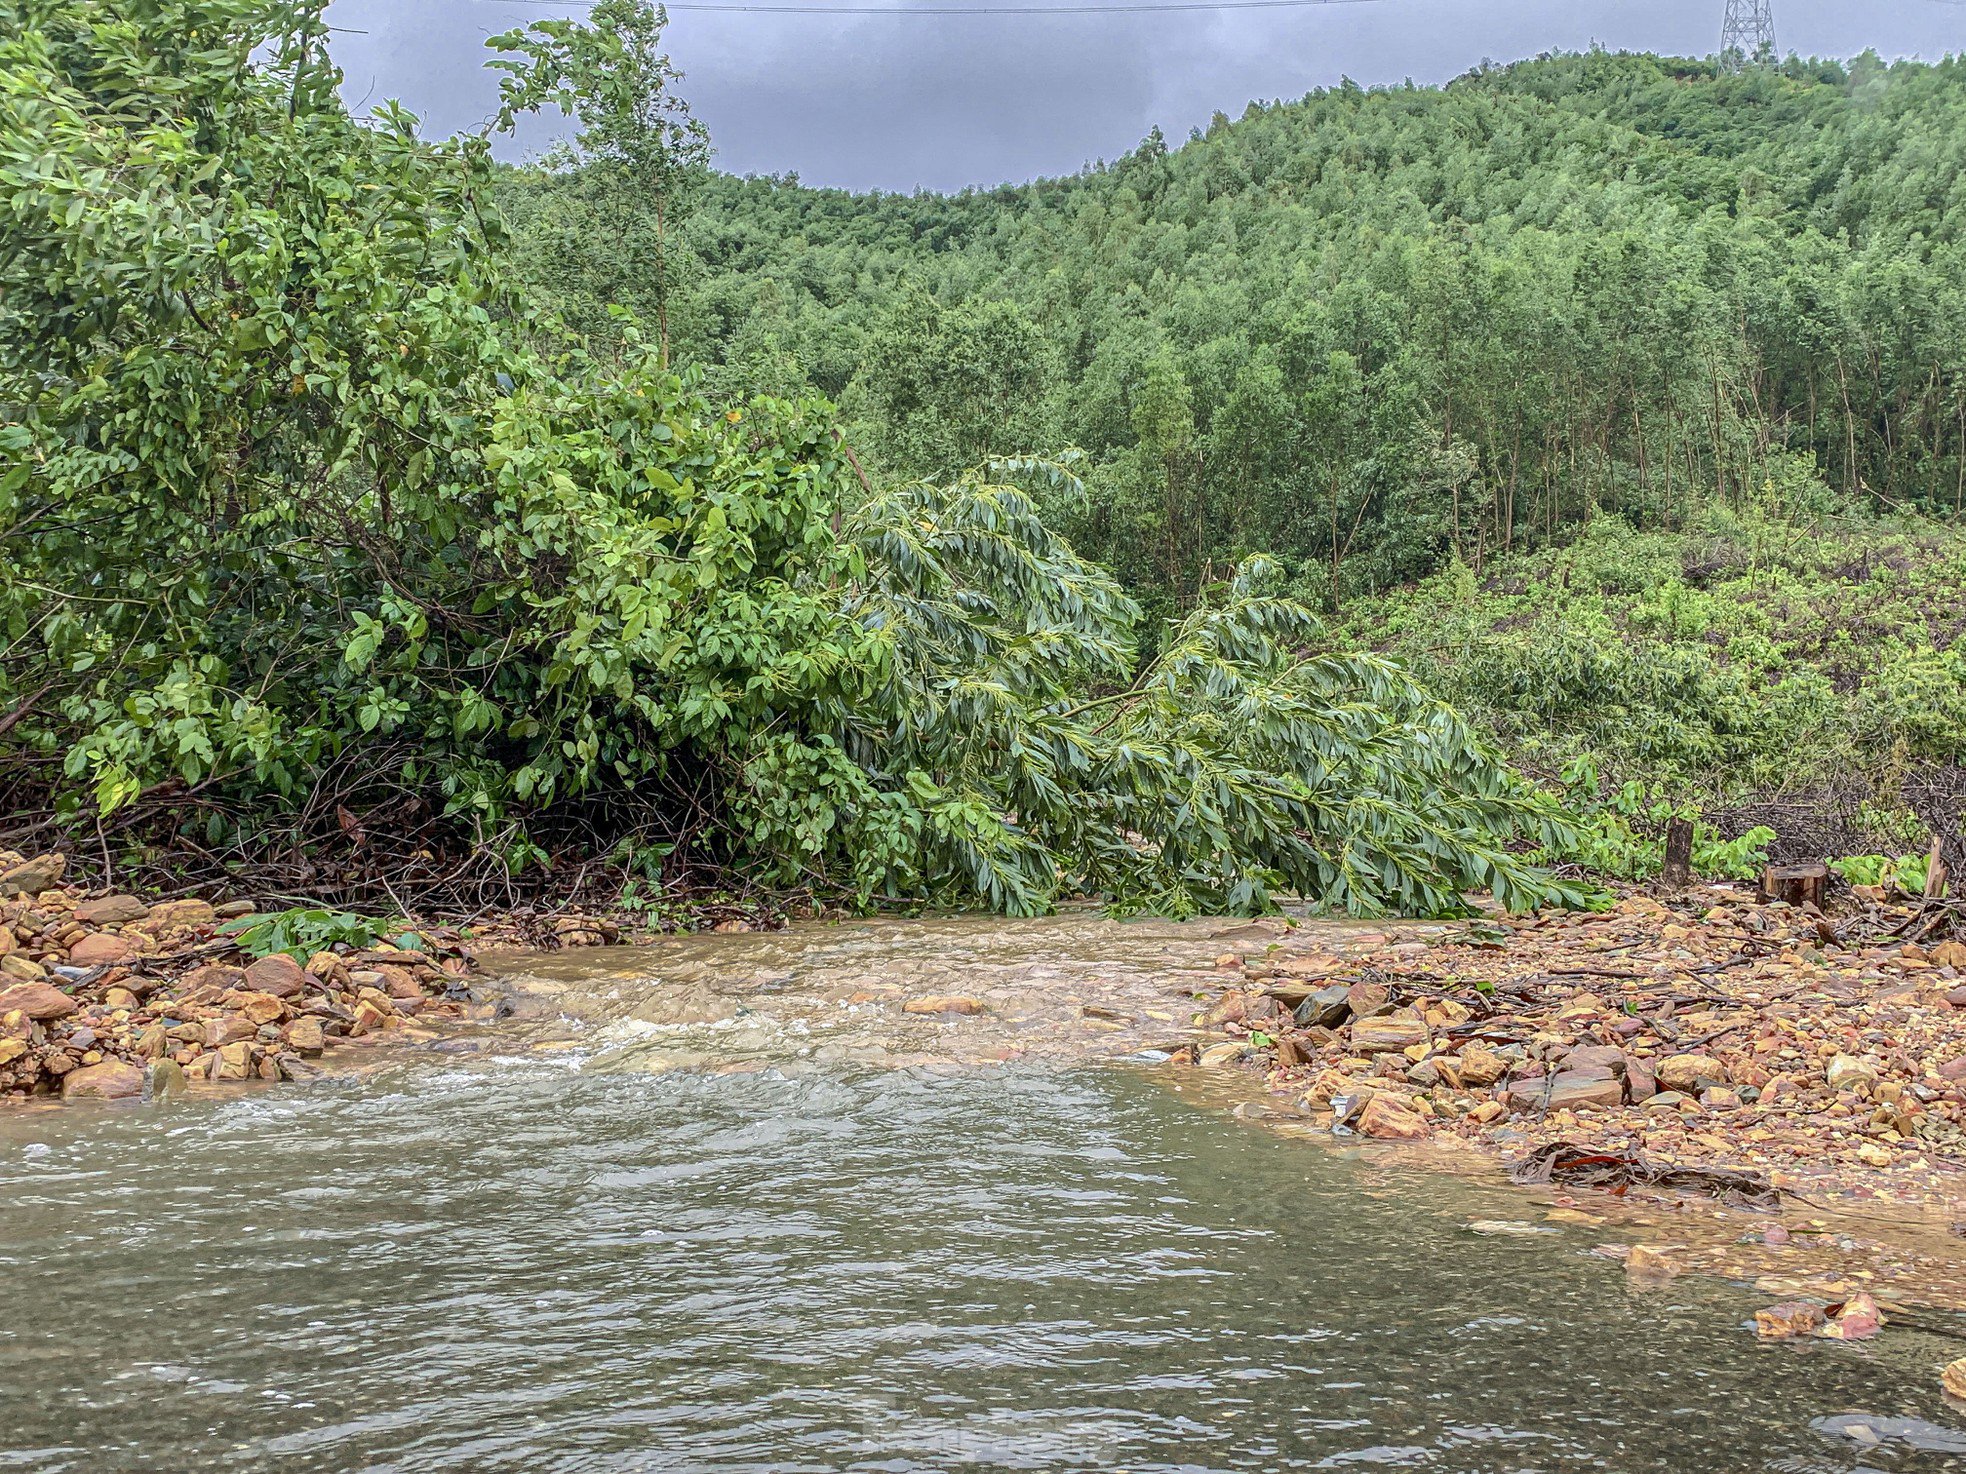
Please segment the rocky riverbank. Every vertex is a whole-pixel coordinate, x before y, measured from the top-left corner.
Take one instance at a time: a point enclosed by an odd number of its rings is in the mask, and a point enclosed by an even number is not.
[[[410,1022],[454,1017],[463,1011],[470,962],[456,946],[326,948],[300,959],[281,953],[255,958],[220,928],[255,909],[250,901],[219,903],[197,898],[149,902],[129,894],[94,894],[63,882],[65,863],[58,853],[28,858],[0,850],[0,1098],[112,1098],[158,1094],[202,1083],[306,1079],[322,1073],[321,1059],[347,1041],[380,1038]]]
[[[1840,918],[1781,904],[1762,905],[1740,888],[1713,887],[1672,903],[1633,894],[1606,914],[1539,914],[1341,954],[1290,950],[1265,926],[1218,965],[1235,978],[1196,1019],[1221,1042],[1198,1044],[1193,1058],[1204,1064],[1263,1072],[1282,1109],[1361,1137],[1401,1141],[1459,1138],[1507,1160],[1518,1179],[1617,1189],[1693,1190],[1741,1202],[1773,1204],[1780,1196],[1925,1205],[1961,1196],[1966,1164],[1966,943],[1904,940],[1919,931],[1917,912],[1872,903]]]

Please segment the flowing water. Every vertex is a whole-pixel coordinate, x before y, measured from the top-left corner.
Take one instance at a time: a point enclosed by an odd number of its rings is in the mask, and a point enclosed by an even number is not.
[[[1020,998],[1057,994],[1090,922],[1037,930],[1022,962],[1000,955],[1004,934],[920,925],[591,957],[521,983],[519,1017],[472,1041],[482,1051],[401,1059],[358,1079],[121,1109],[75,1107],[0,1115],[0,1469],[103,1471],[202,1468],[340,1471],[949,1470],[1282,1470],[1385,1466],[1436,1471],[1838,1471],[1966,1468],[1966,1422],[1942,1405],[1935,1371],[1963,1348],[1938,1334],[1895,1329],[1871,1345],[1760,1346],[1742,1324],[1767,1295],[1690,1278],[1637,1294],[1588,1227],[1483,1237],[1469,1220],[1538,1214],[1518,1195],[1259,1130],[1170,1090],[1165,1067],[1097,1063],[1068,1024],[1021,1012]],[[1144,1013],[1210,945],[1207,936],[1149,927],[1101,944],[1100,978]],[[888,974],[998,993],[981,1019],[915,1018],[849,985]],[[1090,1018],[1133,1048],[1156,1027],[1108,1001]],[[556,988],[581,1006],[564,1021],[546,1004]]]

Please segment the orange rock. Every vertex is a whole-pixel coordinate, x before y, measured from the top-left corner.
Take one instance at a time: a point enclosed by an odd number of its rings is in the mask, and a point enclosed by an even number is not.
[[[138,1067],[118,1059],[109,1059],[99,1063],[72,1070],[63,1078],[62,1093],[64,1100],[87,1098],[108,1099],[133,1097],[142,1094],[144,1080],[143,1071]]]
[[[903,1011],[910,1014],[927,1015],[952,1013],[966,1015],[976,1015],[985,1011],[985,1005],[975,998],[958,995],[929,995],[905,1001]]]
[[[17,1011],[27,1019],[39,1022],[66,1017],[76,1012],[78,1006],[74,999],[47,983],[29,982],[0,991],[0,1016]]]
[[[1365,1106],[1358,1120],[1357,1130],[1363,1135],[1377,1139],[1396,1140],[1418,1140],[1428,1138],[1431,1128],[1422,1116],[1398,1102],[1397,1098],[1386,1094],[1376,1094]]]
[[[107,933],[95,933],[83,937],[70,947],[68,957],[69,963],[80,968],[123,963],[137,955],[137,949],[129,940],[121,936]]]

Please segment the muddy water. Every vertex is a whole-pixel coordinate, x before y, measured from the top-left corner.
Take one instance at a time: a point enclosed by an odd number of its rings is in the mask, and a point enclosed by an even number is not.
[[[0,1469],[541,1470],[1272,1470],[1384,1466],[1441,1471],[1838,1471],[1966,1468],[1966,1433],[1935,1392],[1937,1367],[1963,1349],[1942,1331],[1896,1331],[1871,1346],[1760,1347],[1741,1325],[1766,1296],[1692,1278],[1635,1294],[1589,1228],[1540,1223],[1528,1234],[1471,1233],[1469,1222],[1523,1216],[1519,1196],[1264,1132],[1188,1102],[1152,1064],[1102,1064],[1178,1034],[1185,988],[1223,945],[1207,928],[1115,927],[1081,918],[1033,927],[1022,954],[1001,927],[949,922],[696,941],[652,954],[565,960],[515,981],[516,1016],[472,1039],[334,1086],[274,1088],[137,1109],[75,1108],[0,1116]],[[906,997],[959,990],[987,1004],[984,1015],[925,1018],[900,1011]]]

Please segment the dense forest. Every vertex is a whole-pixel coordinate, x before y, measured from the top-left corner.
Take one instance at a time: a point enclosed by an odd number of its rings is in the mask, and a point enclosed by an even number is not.
[[[1288,590],[1324,615],[1323,645],[1393,654],[1616,840],[1577,852],[1596,869],[1655,865],[1661,816],[1704,808],[1715,843],[1777,828],[1776,849],[1918,847],[1945,815],[1911,791],[1966,794],[1966,666],[1957,615],[1966,481],[1966,66],[1857,60],[1747,66],[1593,51],[1479,70],[1441,88],[1338,89],[1217,119],[1175,149],[1156,132],[1129,156],[1068,178],[956,195],[860,195],[700,171],[679,184],[660,272],[634,204],[599,232],[593,168],[565,156],[502,177],[523,266],[538,291],[605,344],[616,303],[672,324],[677,350],[716,384],[820,392],[839,404],[849,441],[873,474],[935,476],[994,453],[1035,449],[1074,457],[1083,493],[1045,502],[1046,515],[1159,616],[1174,616],[1252,553],[1277,558]]]
[[[703,176],[664,275],[640,269],[623,233],[595,234],[579,171],[524,170],[506,184],[531,276],[577,319],[605,333],[604,303],[625,302],[653,321],[657,297],[674,297],[677,352],[741,383],[817,389],[838,402],[870,467],[932,475],[1005,451],[1083,450],[1087,503],[1060,511],[1074,540],[1142,593],[1178,603],[1251,550],[1285,559],[1299,589],[1329,607],[1461,560],[1479,572],[1496,553],[1555,540],[1602,515],[1659,531],[1687,526],[1710,504],[1795,503],[1835,492],[1855,508],[1959,513],[1966,486],[1966,66],[1800,61],[1730,73],[1710,62],[1591,52],[1481,70],[1442,88],[1337,89],[1223,118],[1174,149],[1156,133],[1126,158],[1062,179],[957,195],[851,195],[779,179]]]
[[[155,0],[127,15],[96,0],[0,0],[0,761],[0,845],[65,845],[78,868],[368,905],[482,908],[643,883],[664,898],[722,884],[852,906],[935,903],[1034,913],[1078,895],[1165,912],[1264,910],[1290,894],[1357,911],[1460,912],[1475,889],[1517,906],[1580,898],[1529,854],[1570,834],[1568,817],[1394,664],[1317,647],[1314,619],[1273,561],[1250,557],[1165,623],[1046,519],[1083,496],[1071,466],[958,430],[933,478],[909,478],[898,452],[862,464],[829,403],[733,360],[699,368],[701,259],[684,205],[705,188],[703,134],[675,93],[657,12],[641,0],[600,0],[586,21],[546,20],[493,38],[502,130],[543,107],[574,116],[576,156],[551,184],[613,255],[542,236],[555,212],[531,211],[517,246],[497,213],[489,136],[429,142],[398,106],[351,118],[329,52],[323,0]]]

